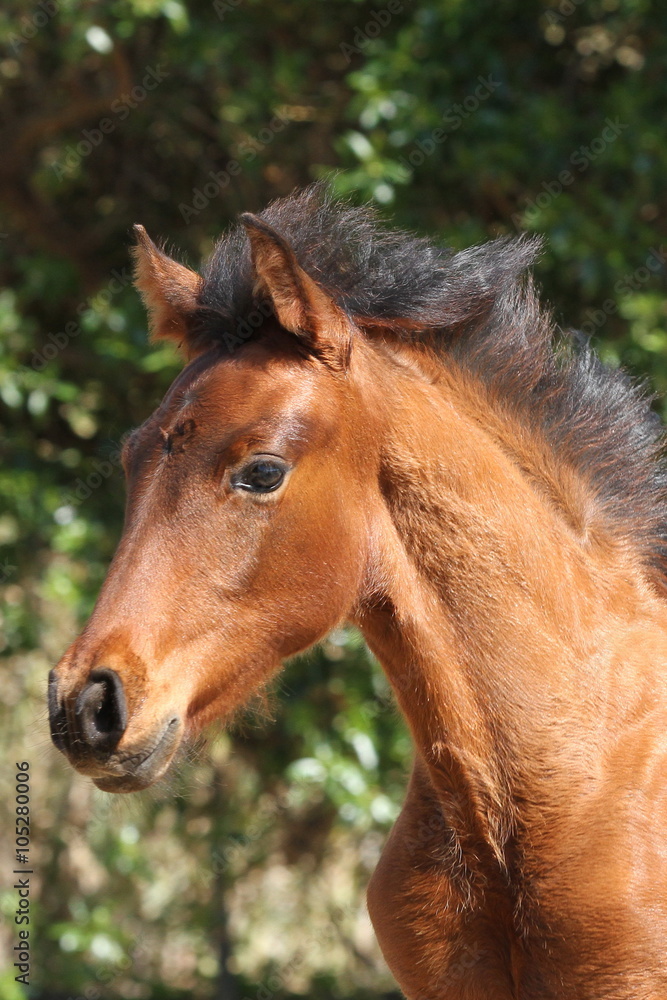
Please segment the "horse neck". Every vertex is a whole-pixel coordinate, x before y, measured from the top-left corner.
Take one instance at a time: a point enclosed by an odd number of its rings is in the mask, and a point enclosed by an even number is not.
[[[373,531],[374,562],[356,620],[385,669],[412,730],[418,753],[450,801],[465,802],[468,818],[460,827],[478,824],[498,857],[513,822],[513,800],[539,779],[539,770],[574,752],[567,733],[552,725],[560,712],[575,715],[586,701],[589,717],[604,670],[599,661],[599,634],[623,631],[642,608],[656,603],[639,565],[620,543],[603,533],[590,514],[592,503],[581,483],[559,474],[554,456],[526,441],[526,432],[489,405],[482,392],[454,371],[409,372],[389,362],[382,381],[383,401],[375,400],[383,426],[380,465],[381,496]],[[567,775],[586,765],[586,735],[579,762],[568,760]],[[585,728],[586,711],[572,725]]]

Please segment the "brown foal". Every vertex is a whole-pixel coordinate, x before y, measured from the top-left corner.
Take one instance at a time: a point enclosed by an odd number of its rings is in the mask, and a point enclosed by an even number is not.
[[[154,336],[174,338],[191,359],[158,408],[124,445],[129,504],[124,533],[92,617],[50,676],[49,699],[53,739],[76,769],[110,792],[145,788],[165,773],[182,740],[212,720],[230,715],[275,674],[283,659],[308,648],[344,619],[357,625],[386,670],[414,738],[415,762],[405,804],[369,887],[369,912],[388,963],[409,1000],[665,1000],[667,994],[667,632],[664,540],[667,517],[661,431],[641,394],[623,375],[600,367],[586,347],[557,334],[522,273],[537,251],[534,242],[505,240],[454,255],[407,234],[386,232],[367,211],[335,203],[319,186],[248,216],[220,242],[201,276],[168,257],[138,228],[137,283],[149,310]]]

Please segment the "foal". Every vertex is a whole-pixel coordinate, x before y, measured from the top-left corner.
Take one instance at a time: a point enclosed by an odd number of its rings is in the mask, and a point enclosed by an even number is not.
[[[667,995],[667,636],[664,552],[666,508],[660,429],[640,393],[621,374],[603,369],[585,348],[558,341],[523,272],[536,253],[534,242],[503,240],[453,256],[407,234],[385,232],[368,211],[335,204],[320,186],[249,216],[220,242],[200,276],[162,253],[138,226],[137,283],[148,308],[154,336],[177,340],[191,360],[158,407],[123,449],[129,499],[124,533],[91,619],[51,675],[49,698],[53,739],[75,767],[106,791],[146,788],[166,771],[182,739],[212,720],[230,714],[273,676],[283,659],[314,644],[343,619],[356,623],[385,668],[414,737],[415,764],[404,807],[370,884],[369,908],[385,957],[409,1000],[664,1000]]]

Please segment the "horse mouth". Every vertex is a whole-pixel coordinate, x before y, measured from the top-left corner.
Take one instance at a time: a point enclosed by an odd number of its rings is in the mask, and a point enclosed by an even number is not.
[[[165,774],[181,742],[184,728],[179,717],[173,717],[166,724],[157,738],[147,747],[127,749],[127,751],[114,753],[103,765],[98,764],[94,773],[88,772],[95,785],[103,791],[117,793],[127,793],[147,788]]]

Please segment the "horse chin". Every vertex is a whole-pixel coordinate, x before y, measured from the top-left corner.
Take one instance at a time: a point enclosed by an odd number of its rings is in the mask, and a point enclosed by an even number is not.
[[[167,772],[182,741],[184,730],[181,718],[173,717],[166,723],[151,750],[136,745],[113,755],[104,766],[98,766],[93,773],[88,772],[95,785],[103,791],[114,793],[126,793],[143,790],[156,782]]]
[[[147,780],[136,777],[138,776],[128,775],[126,776],[111,776],[93,779],[93,782],[100,790],[111,793],[129,793],[143,790],[147,788],[157,780],[162,775],[158,775]]]

